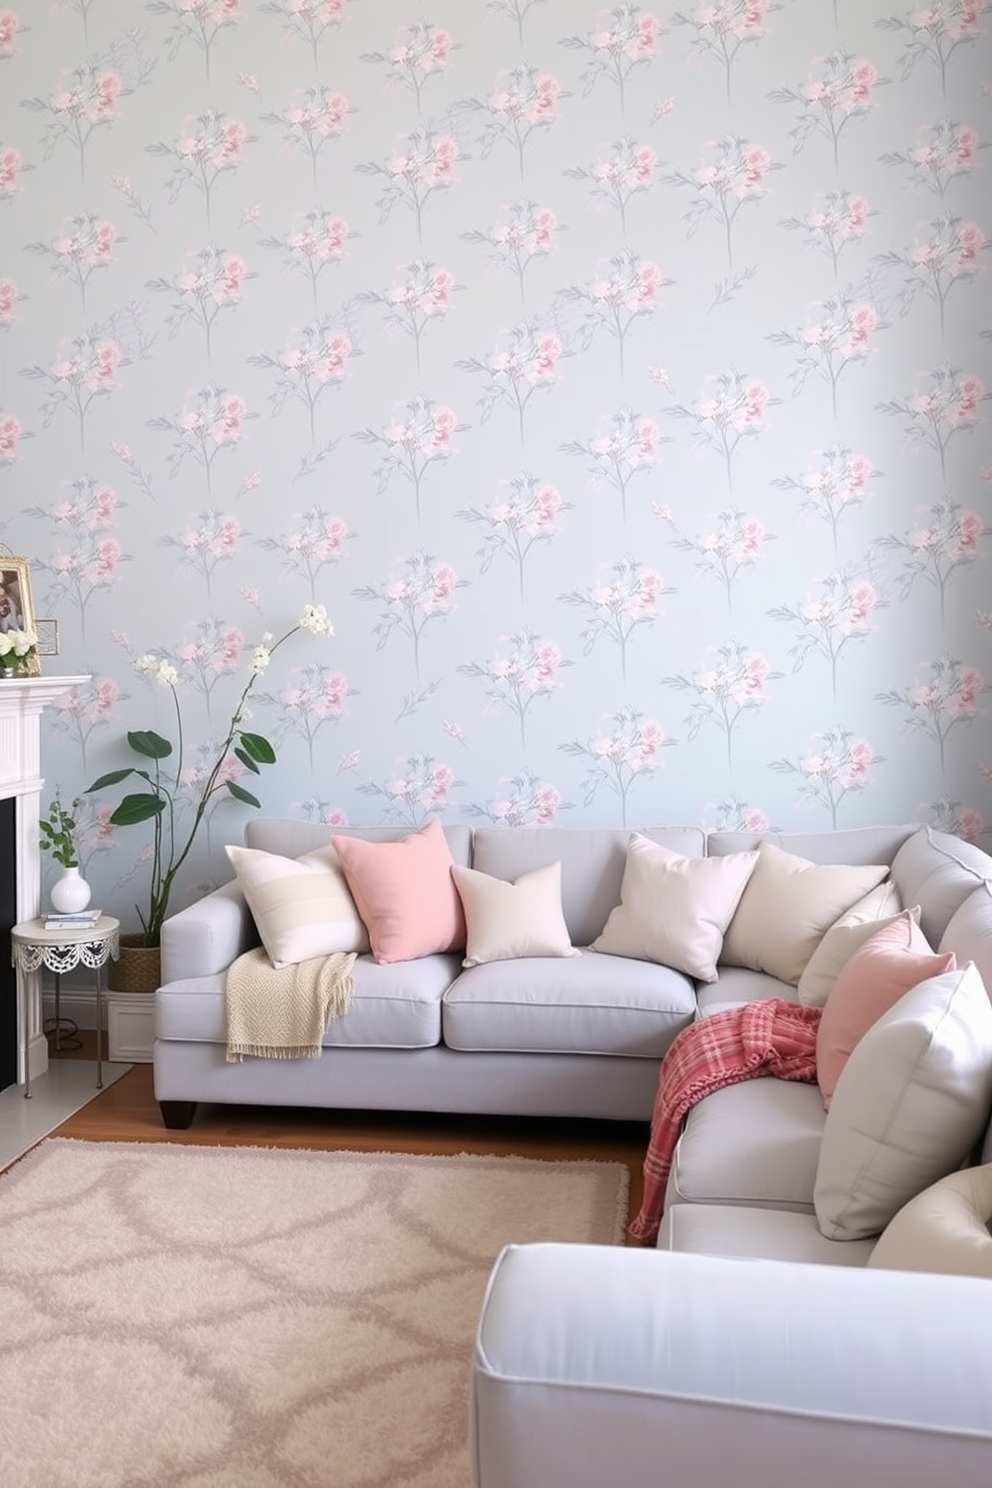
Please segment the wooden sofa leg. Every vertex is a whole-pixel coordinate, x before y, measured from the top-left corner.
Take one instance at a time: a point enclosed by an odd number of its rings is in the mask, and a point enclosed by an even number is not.
[[[194,1101],[176,1100],[161,1100],[159,1104],[163,1122],[166,1128],[174,1130],[184,1130],[189,1128],[194,1119],[198,1103]]]

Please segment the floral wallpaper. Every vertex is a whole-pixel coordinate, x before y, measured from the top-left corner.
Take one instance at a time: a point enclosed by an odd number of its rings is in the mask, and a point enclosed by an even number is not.
[[[0,0],[0,542],[30,558],[38,616],[59,620],[62,654],[45,669],[93,676],[44,717],[46,788],[79,795],[99,775],[130,763],[126,730],[174,731],[170,697],[137,662],[150,655],[176,669],[185,717],[183,796],[193,801],[265,634],[283,633],[306,604],[325,604],[337,633],[281,649],[252,695],[252,723],[278,754],[260,789],[264,811],[339,824],[450,822],[596,825],[674,821],[800,830],[919,818],[987,845],[992,827],[990,486],[992,15],[984,0],[738,0],[681,6],[562,0],[251,0]],[[129,922],[150,851],[146,828],[111,826],[114,792],[82,797],[83,868],[99,901]],[[176,903],[229,875],[220,845],[240,838],[249,809],[225,793],[213,800]]]

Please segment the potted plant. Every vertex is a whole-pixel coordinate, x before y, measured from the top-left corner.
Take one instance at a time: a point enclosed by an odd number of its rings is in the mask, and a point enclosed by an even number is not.
[[[136,906],[142,932],[121,936],[121,957],[109,970],[110,984],[115,990],[154,991],[158,984],[161,929],[168,912],[174,881],[191,850],[210,801],[224,790],[241,803],[260,809],[260,802],[252,793],[224,774],[224,763],[231,754],[253,775],[277,758],[267,738],[242,728],[247,701],[257,680],[268,665],[272,654],[300,629],[322,637],[335,634],[323,606],[306,605],[299,621],[274,642],[268,633],[251,653],[250,671],[212,765],[203,777],[189,822],[181,822],[178,801],[184,761],[185,739],[177,668],[168,659],[148,653],[134,662],[137,672],[168,688],[173,698],[176,726],[176,745],[153,730],[128,731],[127,743],[148,764],[146,768],[134,766],[105,773],[87,789],[96,793],[136,775],[148,788],[125,795],[108,818],[113,826],[126,826],[152,821],[153,833],[149,894],[145,906]],[[139,958],[147,964],[140,971],[135,964]],[[138,957],[129,957],[128,951],[138,951]]]
[[[62,801],[60,791],[56,786],[47,818],[39,819],[40,847],[49,852],[65,871],[51,889],[52,908],[62,913],[74,912],[87,908],[91,895],[90,885],[80,875],[78,852],[76,841],[76,813],[80,804],[79,798],[74,799],[68,809]]]

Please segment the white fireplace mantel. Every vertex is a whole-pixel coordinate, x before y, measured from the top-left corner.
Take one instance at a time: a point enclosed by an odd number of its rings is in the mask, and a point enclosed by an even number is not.
[[[40,722],[43,709],[73,688],[91,681],[89,674],[66,676],[44,676],[0,680],[0,799],[15,798],[16,920],[21,921],[36,916],[40,910],[40,852],[39,837],[40,799],[44,781],[40,769]],[[48,1069],[47,1043],[43,1032],[40,973],[18,974],[18,1082],[23,1084],[29,1068],[32,1081]]]

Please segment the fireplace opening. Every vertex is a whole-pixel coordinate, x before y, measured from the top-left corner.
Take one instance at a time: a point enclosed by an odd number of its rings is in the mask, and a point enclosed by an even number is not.
[[[0,799],[0,1091],[14,1084],[17,1080],[18,1044],[18,1004],[16,974],[11,964],[11,930],[16,921],[17,888],[16,879],[16,801],[12,798]]]

